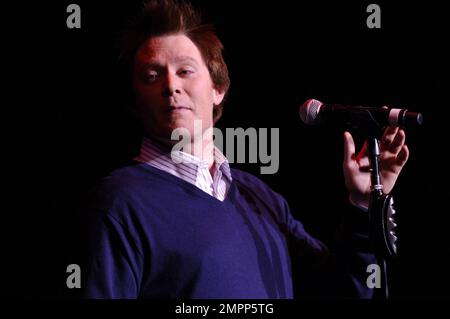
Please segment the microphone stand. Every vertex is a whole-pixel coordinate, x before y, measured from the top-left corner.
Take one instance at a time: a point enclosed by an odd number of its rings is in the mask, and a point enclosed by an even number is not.
[[[363,134],[368,140],[368,145],[367,149],[370,165],[371,189],[369,207],[369,238],[373,247],[381,274],[380,286],[375,291],[375,298],[380,299],[389,299],[388,272],[388,264],[389,258],[394,257],[397,253],[397,238],[395,232],[396,225],[394,221],[395,210],[393,206],[393,199],[392,195],[383,193],[383,186],[381,182],[379,166],[380,148],[378,138],[383,128],[382,122],[380,122],[375,113],[371,113],[371,109],[365,108],[361,108],[358,112],[352,111],[352,114],[344,112],[342,114],[336,113],[337,116],[351,129],[355,129]],[[418,125],[422,125],[422,117],[419,112],[411,123]],[[406,123],[403,117],[401,123]]]
[[[383,186],[381,182],[379,166],[380,150],[379,141],[378,137],[382,131],[383,127],[372,114],[369,110],[365,110],[356,116],[358,117],[357,125],[352,125],[351,121],[346,123],[361,133],[368,139],[367,149],[370,166],[371,189],[369,205],[369,238],[375,254],[380,271],[380,285],[375,291],[375,299],[389,299],[388,270],[388,259],[397,254],[397,245],[396,247],[397,238],[394,231],[396,226],[394,219],[395,210],[393,206],[393,199],[392,195],[383,193]]]
[[[375,251],[375,255],[381,272],[381,286],[375,292],[375,298],[380,299],[389,299],[389,294],[387,267],[387,259],[397,253],[396,241],[397,237],[395,236],[394,229],[396,225],[393,218],[395,211],[393,207],[393,199],[391,195],[384,194],[379,171],[379,165],[380,149],[378,140],[372,133],[368,141],[368,154],[370,163],[371,185],[371,190],[369,208],[369,212],[370,228],[369,237],[373,245]]]

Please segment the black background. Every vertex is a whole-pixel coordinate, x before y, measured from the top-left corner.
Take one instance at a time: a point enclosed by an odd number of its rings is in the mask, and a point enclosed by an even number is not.
[[[287,198],[294,216],[302,220],[309,232],[328,242],[347,199],[342,176],[342,131],[328,128],[307,127],[298,119],[298,106],[309,97],[332,103],[379,106],[388,105],[422,112],[425,120],[423,128],[406,132],[411,156],[394,190],[399,220],[400,253],[392,268],[392,298],[448,298],[450,260],[447,235],[450,230],[448,196],[448,155],[443,155],[449,145],[444,136],[444,116],[448,107],[443,94],[448,84],[446,41],[448,6],[445,2],[377,2],[381,7],[381,29],[369,29],[366,25],[366,1],[302,1],[277,1],[271,4],[259,1],[192,1],[202,10],[205,20],[214,24],[225,46],[225,57],[230,71],[231,89],[219,127],[280,128],[280,169],[276,175],[259,175],[259,165],[235,165],[259,176]],[[3,293],[8,297],[31,298],[70,298],[77,295],[65,287],[67,264],[76,263],[77,238],[83,237],[79,221],[83,201],[90,186],[99,178],[138,152],[139,141],[134,124],[118,101],[118,90],[114,77],[117,58],[114,47],[119,29],[141,8],[141,1],[123,1],[119,3],[107,1],[77,1],[81,8],[81,29],[68,29],[66,24],[68,0],[55,4],[29,2],[7,2],[4,12],[6,18],[6,44],[1,53],[2,69],[7,71],[3,109],[5,187],[3,204],[2,243]]]

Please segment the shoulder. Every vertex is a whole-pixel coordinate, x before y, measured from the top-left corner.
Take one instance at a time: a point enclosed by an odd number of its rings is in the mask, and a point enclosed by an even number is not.
[[[283,210],[288,209],[286,200],[282,195],[272,189],[269,185],[259,178],[247,172],[232,168],[231,172],[233,179],[237,181],[239,188],[243,189],[254,197],[258,198],[271,206],[277,206]]]
[[[101,210],[110,211],[117,207],[128,206],[138,203],[145,193],[149,196],[160,188],[162,183],[163,177],[158,174],[157,170],[152,168],[145,164],[137,163],[133,163],[117,169],[113,171],[108,175],[99,180],[91,190],[91,203]]]
[[[268,185],[262,180],[256,176],[244,171],[238,169],[232,168],[231,167],[231,172],[232,178],[243,184],[256,187],[260,189],[264,189],[268,191],[273,191],[269,185]]]

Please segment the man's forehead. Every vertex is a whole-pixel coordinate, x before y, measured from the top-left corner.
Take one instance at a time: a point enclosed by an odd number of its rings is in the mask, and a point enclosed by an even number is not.
[[[157,59],[162,57],[167,58],[174,62],[187,62],[189,61],[198,63],[201,58],[200,52],[194,43],[189,38],[184,35],[171,35],[169,36],[156,37],[148,39],[142,44],[138,51],[138,56],[146,59]]]

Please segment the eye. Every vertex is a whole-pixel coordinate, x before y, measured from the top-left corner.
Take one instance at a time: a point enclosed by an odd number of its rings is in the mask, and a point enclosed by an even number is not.
[[[192,69],[188,68],[183,68],[178,71],[178,74],[183,77],[188,77],[194,74],[196,72]]]
[[[146,72],[144,76],[144,78],[145,82],[150,83],[155,82],[157,80],[158,76],[158,72],[154,70],[149,70],[151,71]]]

